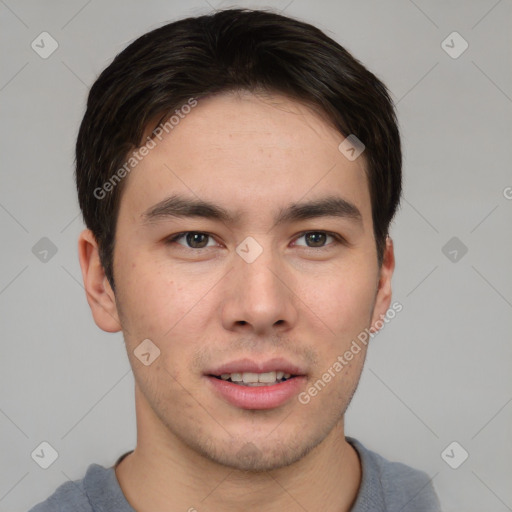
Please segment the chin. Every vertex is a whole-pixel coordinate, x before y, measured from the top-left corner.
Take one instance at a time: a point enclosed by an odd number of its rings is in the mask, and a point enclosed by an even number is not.
[[[254,439],[250,441],[246,438],[237,440],[228,439],[224,444],[211,440],[201,446],[197,445],[193,448],[206,458],[215,463],[232,469],[245,472],[258,473],[266,472],[290,466],[303,458],[323,440],[323,435],[315,439],[307,439],[296,434],[291,436],[289,441],[272,438]]]

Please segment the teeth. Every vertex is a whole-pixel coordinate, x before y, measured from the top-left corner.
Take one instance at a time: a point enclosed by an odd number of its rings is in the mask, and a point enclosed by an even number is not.
[[[272,371],[273,372],[260,373],[262,374],[247,372],[242,374],[243,376],[243,382],[247,384],[248,383],[252,384],[253,383],[272,383],[276,382],[276,372]]]
[[[272,372],[268,372],[259,374],[258,382],[262,383],[272,383],[276,381],[276,372],[274,371],[270,371]]]
[[[233,382],[239,383],[250,386],[258,386],[275,384],[283,379],[290,379],[291,374],[280,371],[270,371],[272,372],[259,373],[249,372],[239,373],[223,374],[219,377],[223,380],[230,380]]]
[[[243,381],[245,383],[256,383],[259,381],[258,377],[259,377],[257,373],[244,372],[242,375]]]

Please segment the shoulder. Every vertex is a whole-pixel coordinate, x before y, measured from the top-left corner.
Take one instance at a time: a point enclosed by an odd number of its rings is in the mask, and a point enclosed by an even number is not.
[[[87,493],[87,484],[91,479],[95,480],[107,471],[105,467],[95,464],[91,464],[88,468],[85,477],[82,479],[66,482],[62,484],[44,501],[31,508],[28,512],[94,512],[94,509],[89,500]]]
[[[440,504],[432,483],[432,479],[424,472],[399,462],[393,462],[370,450],[355,439],[347,437],[347,441],[355,448],[359,455],[362,467],[362,480],[358,496],[352,512],[371,510],[378,505],[378,510],[388,511],[415,512],[440,512]]]

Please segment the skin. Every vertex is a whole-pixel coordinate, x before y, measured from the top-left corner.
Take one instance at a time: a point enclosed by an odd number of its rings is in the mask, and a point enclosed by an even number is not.
[[[202,100],[146,157],[125,180],[118,220],[114,256],[115,295],[104,275],[94,237],[88,229],[80,235],[79,254],[88,300],[97,326],[110,333],[122,329],[134,376],[137,422],[137,447],[115,470],[126,498],[138,512],[165,511],[348,511],[356,498],[361,480],[360,458],[344,437],[344,414],[360,378],[366,353],[365,346],[307,406],[294,398],[271,410],[248,410],[233,406],[214,393],[203,373],[211,367],[245,357],[261,362],[279,356],[303,367],[307,375],[306,391],[345,352],[359,333],[373,325],[389,309],[394,258],[392,241],[388,238],[382,266],[378,267],[364,155],[351,162],[337,149],[344,137],[310,108],[282,96],[229,92]],[[213,202],[234,213],[234,223],[198,217],[145,220],[143,213],[172,194]],[[290,204],[334,195],[351,202],[361,212],[361,220],[326,216],[274,225],[275,214]],[[188,230],[211,234],[207,248],[193,248],[185,241],[165,242],[171,236]],[[248,236],[252,236],[264,250],[254,262],[248,264],[234,250]],[[160,356],[147,367],[132,352],[146,338],[160,348]],[[346,244],[327,236],[321,249],[302,233],[324,231],[340,234]]]

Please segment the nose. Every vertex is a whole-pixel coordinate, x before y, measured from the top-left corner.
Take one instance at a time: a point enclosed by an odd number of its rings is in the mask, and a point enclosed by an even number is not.
[[[286,332],[296,324],[298,316],[297,307],[297,298],[294,293],[290,275],[286,271],[283,264],[279,262],[278,257],[269,250],[265,250],[255,261],[248,263],[240,257],[235,257],[234,268],[228,275],[224,284],[225,288],[224,299],[222,310],[222,322],[225,329],[261,335],[267,335]]]

